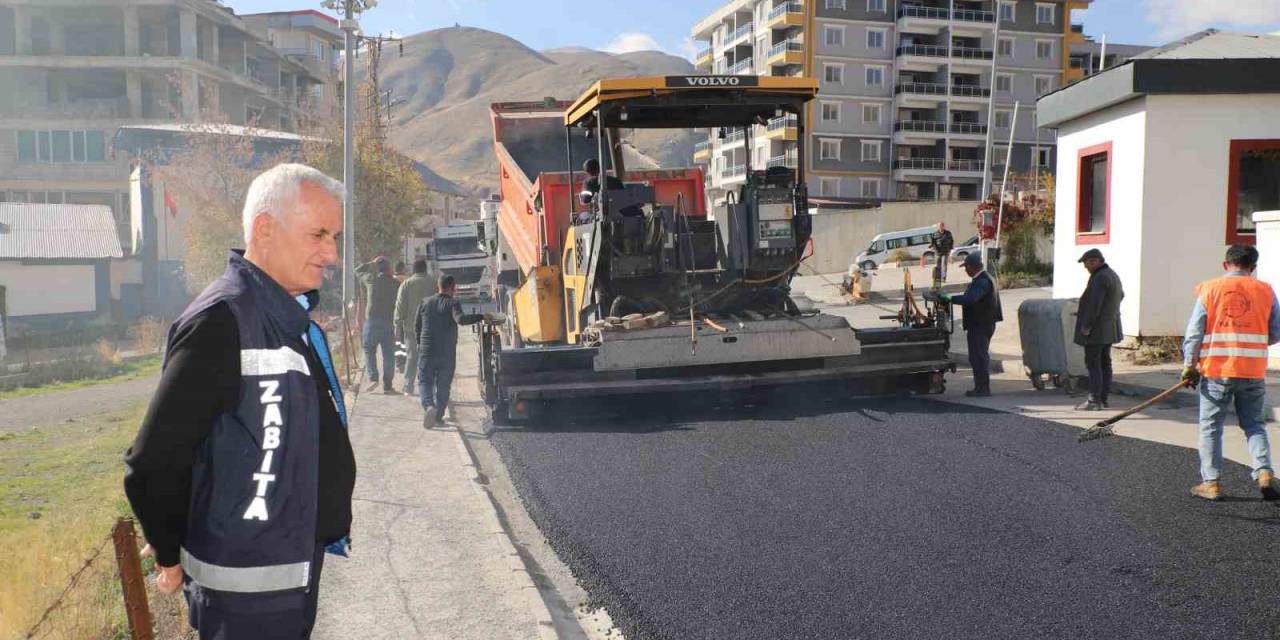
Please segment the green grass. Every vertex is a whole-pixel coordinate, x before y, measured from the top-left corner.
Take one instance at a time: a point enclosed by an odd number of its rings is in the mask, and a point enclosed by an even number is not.
[[[130,513],[122,492],[123,454],[134,437],[145,410],[145,402],[138,402],[126,410],[83,417],[73,422],[0,435],[0,546],[22,552],[0,555],[0,638],[20,637],[62,589],[70,575],[107,536],[115,519]],[[121,611],[115,600],[102,594],[115,592],[114,555],[109,546],[72,595],[73,603],[52,622],[58,630],[52,637],[102,637],[119,628]]]
[[[0,401],[8,399],[31,396],[56,391],[69,390],[103,384],[116,383],[153,375],[160,371],[161,359],[158,354],[120,363],[113,374],[106,377],[90,378],[68,381],[61,381],[30,387],[21,387],[6,391],[0,391]]]

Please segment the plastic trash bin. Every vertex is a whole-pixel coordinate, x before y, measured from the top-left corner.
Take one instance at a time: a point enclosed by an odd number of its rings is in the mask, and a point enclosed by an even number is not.
[[[1024,301],[1019,307],[1018,315],[1024,370],[1036,389],[1043,390],[1048,382],[1071,393],[1082,387],[1087,374],[1083,347],[1074,343],[1074,331],[1079,299],[1041,299]]]

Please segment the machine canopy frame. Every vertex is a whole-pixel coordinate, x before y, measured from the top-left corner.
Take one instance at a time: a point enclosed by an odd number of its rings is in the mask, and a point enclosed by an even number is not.
[[[804,105],[816,97],[819,88],[815,79],[765,76],[722,76],[689,75],[685,76],[659,76],[600,80],[583,93],[566,111],[564,121],[566,127],[597,128],[596,111],[602,113],[604,128],[648,128],[679,129],[722,127],[744,127],[776,117],[779,110],[802,117]]]

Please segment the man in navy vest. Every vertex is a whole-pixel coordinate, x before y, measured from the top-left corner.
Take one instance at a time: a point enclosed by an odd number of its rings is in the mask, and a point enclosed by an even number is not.
[[[972,279],[964,293],[958,296],[939,294],[938,298],[963,307],[963,328],[966,333],[969,361],[973,371],[975,389],[964,392],[967,397],[987,397],[991,395],[989,346],[997,324],[1003,320],[1002,309],[998,289],[994,280],[984,269],[981,257],[975,253],[966,256],[962,266]]]
[[[125,491],[158,564],[157,588],[169,594],[184,589],[191,624],[203,639],[308,639],[315,621],[319,580],[325,551],[346,555],[356,465],[346,429],[346,413],[324,332],[308,318],[326,269],[337,261],[336,237],[342,232],[342,185],[317,170],[298,164],[283,164],[258,175],[249,188],[242,213],[247,250],[229,255],[227,271],[196,298],[170,329],[161,380],[134,443],[126,455]]]

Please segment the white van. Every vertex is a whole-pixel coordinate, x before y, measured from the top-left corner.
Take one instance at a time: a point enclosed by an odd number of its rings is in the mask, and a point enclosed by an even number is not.
[[[918,261],[921,257],[934,258],[934,252],[930,247],[932,235],[937,230],[935,226],[928,226],[900,231],[879,234],[875,236],[866,250],[856,256],[850,266],[850,273],[857,268],[867,272],[874,269],[887,260],[901,248],[914,260]]]

